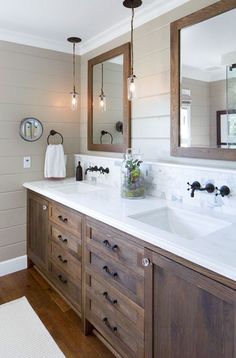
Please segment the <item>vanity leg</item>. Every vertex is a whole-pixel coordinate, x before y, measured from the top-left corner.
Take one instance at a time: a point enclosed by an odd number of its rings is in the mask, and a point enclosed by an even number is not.
[[[92,324],[86,319],[84,318],[82,318],[82,330],[84,334],[84,335],[88,335],[92,334],[93,328]]]

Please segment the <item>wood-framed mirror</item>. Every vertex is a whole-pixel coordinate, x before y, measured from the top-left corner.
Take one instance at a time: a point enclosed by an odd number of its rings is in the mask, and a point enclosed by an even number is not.
[[[234,139],[235,120],[236,96],[236,44],[235,40],[236,0],[222,0],[176,21],[171,24],[171,156],[224,160],[236,160],[236,139]],[[221,126],[223,141],[219,137],[219,120],[224,127]],[[225,115],[219,119],[220,113]]]
[[[128,100],[127,93],[127,81],[130,71],[130,42],[120,46],[98,56],[88,61],[88,150],[111,152],[123,152],[130,147],[131,139],[131,104]]]

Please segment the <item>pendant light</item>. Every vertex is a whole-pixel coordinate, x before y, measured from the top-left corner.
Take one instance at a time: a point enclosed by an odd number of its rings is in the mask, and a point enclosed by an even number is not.
[[[81,42],[81,39],[77,37],[70,37],[66,40],[69,42],[73,44],[73,89],[71,93],[71,109],[74,111],[76,111],[78,107],[78,103],[79,95],[76,91],[75,85],[76,71],[76,67],[75,50],[75,46],[76,44]]]
[[[127,81],[128,89],[128,100],[131,101],[136,97],[136,80],[137,78],[134,73],[134,57],[133,42],[134,22],[134,18],[135,12],[134,14],[134,9],[139,7],[142,5],[142,1],[140,0],[125,0],[124,2],[123,0],[123,5],[127,8],[128,8],[132,9],[131,28],[131,71]]]
[[[104,75],[103,62],[101,65],[101,92],[99,96],[99,107],[101,112],[105,112],[106,110],[106,97],[104,93]]]

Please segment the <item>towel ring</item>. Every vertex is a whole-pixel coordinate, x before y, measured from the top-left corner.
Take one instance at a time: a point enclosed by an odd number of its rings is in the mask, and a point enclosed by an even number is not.
[[[49,140],[50,136],[53,136],[57,134],[61,137],[61,143],[62,145],[64,140],[62,134],[54,130],[51,130],[50,133],[47,138],[47,143],[49,146]]]

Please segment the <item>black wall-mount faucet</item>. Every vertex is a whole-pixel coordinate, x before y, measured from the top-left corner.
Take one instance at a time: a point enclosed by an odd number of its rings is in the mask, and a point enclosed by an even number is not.
[[[227,196],[231,193],[229,192],[231,192],[229,187],[224,185],[219,188],[215,187],[212,183],[208,183],[205,187],[201,187],[201,185],[198,181],[194,181],[191,185],[188,181],[187,185],[189,185],[188,191],[191,190],[191,196],[193,199],[196,190],[197,191],[207,191],[208,193],[212,193],[216,192],[215,194],[216,196],[221,195],[222,197]]]
[[[90,166],[86,169],[85,174],[86,176],[89,171],[92,172],[100,172],[102,174],[109,174],[110,171],[108,167],[107,168],[103,168],[101,165],[98,169],[98,166]]]
[[[187,183],[190,187],[186,190],[191,190],[191,197],[193,198],[196,190],[197,191],[208,191],[206,192],[211,193],[215,192],[216,189],[214,185],[211,183],[206,184],[206,186],[202,188],[200,183],[197,181],[196,181],[191,184],[189,182]]]

